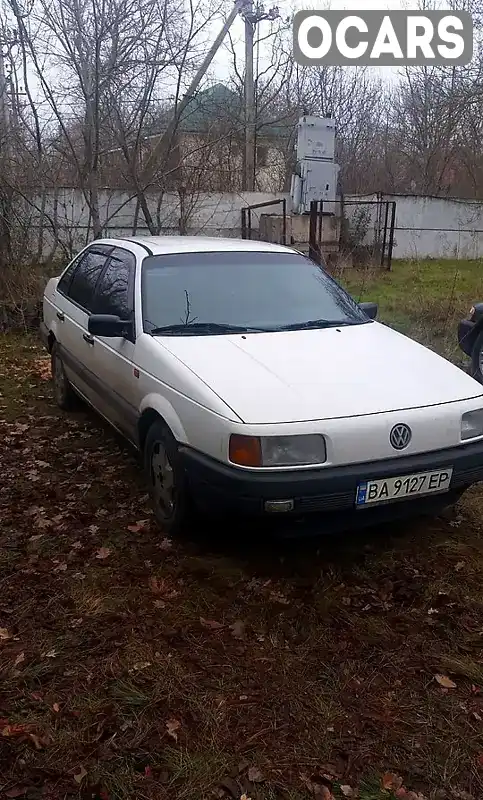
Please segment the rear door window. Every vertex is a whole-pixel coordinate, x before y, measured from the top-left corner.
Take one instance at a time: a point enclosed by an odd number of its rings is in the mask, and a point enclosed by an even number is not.
[[[92,311],[94,296],[97,283],[106,263],[108,253],[96,250],[88,250],[82,256],[79,263],[76,268],[66,295],[72,302],[88,312]]]
[[[108,314],[117,316],[124,320],[132,320],[133,308],[133,293],[135,266],[135,258],[133,254],[121,248],[116,248],[111,254],[106,268],[97,287],[94,308],[94,312],[100,314]]]

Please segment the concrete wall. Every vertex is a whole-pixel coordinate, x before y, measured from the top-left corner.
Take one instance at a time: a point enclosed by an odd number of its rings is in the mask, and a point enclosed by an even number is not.
[[[396,201],[396,220],[394,258],[428,258],[475,259],[483,257],[483,203],[476,201],[413,196],[384,195],[383,200]],[[371,224],[365,239],[365,244],[370,244],[374,234],[376,207],[366,207],[371,219]],[[377,200],[376,194],[365,196],[349,196],[345,199],[352,201]],[[362,205],[347,206],[347,215],[349,219],[353,218]]]
[[[397,207],[394,256],[398,258],[446,258],[459,259],[483,257],[483,203],[426,197],[386,195],[383,199],[396,201]],[[154,220],[159,220],[160,234],[176,234],[183,230],[189,235],[226,236],[235,237],[240,235],[241,208],[249,204],[278,200],[284,197],[289,201],[289,196],[280,193],[200,193],[185,198],[183,203],[177,194],[148,195],[148,204]],[[28,237],[34,248],[50,256],[55,245],[57,254],[75,251],[93,238],[87,203],[78,190],[62,189],[43,198],[34,198],[21,209]],[[142,212],[136,213],[136,199],[120,191],[103,190],[100,194],[100,210],[104,235],[118,236],[149,235]],[[346,214],[352,221],[363,206],[361,201],[378,199],[375,195],[345,197],[347,201],[357,201],[358,205],[346,206]],[[368,206],[369,222],[364,242],[370,245],[374,237],[376,206]],[[281,206],[274,205],[252,213],[253,228],[258,228],[260,214],[281,212]]]
[[[158,223],[159,232],[166,235],[184,232],[189,235],[224,236],[233,237],[240,236],[241,218],[241,209],[250,204],[280,200],[283,194],[257,193],[200,193],[185,197],[183,201],[178,194],[167,193],[162,196],[154,193],[147,196],[149,209],[154,221]],[[75,251],[92,239],[92,228],[88,205],[81,192],[69,188],[47,193],[45,198],[35,198],[23,208],[23,216],[27,218],[30,238],[33,243],[42,238],[42,250],[45,256],[54,246],[57,239],[62,244],[55,249],[60,252],[64,249]],[[101,190],[99,200],[100,217],[104,236],[117,236],[150,235],[142,211],[136,212],[137,200],[123,191]],[[258,229],[260,212],[277,212],[276,205],[252,213],[252,227]]]

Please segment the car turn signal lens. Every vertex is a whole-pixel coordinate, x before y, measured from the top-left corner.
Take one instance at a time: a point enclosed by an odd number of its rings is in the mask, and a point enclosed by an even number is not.
[[[231,462],[240,466],[255,467],[260,467],[262,464],[262,456],[261,443],[259,438],[234,434],[230,436],[229,447],[229,457]]]

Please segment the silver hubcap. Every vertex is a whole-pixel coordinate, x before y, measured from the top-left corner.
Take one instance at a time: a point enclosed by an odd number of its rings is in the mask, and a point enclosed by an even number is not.
[[[173,469],[164,445],[158,441],[154,446],[151,458],[151,479],[155,501],[164,517],[169,517],[173,514],[175,507],[174,484],[174,478]]]
[[[61,359],[57,355],[54,360],[54,385],[56,396],[58,400],[62,400],[64,396],[65,392],[65,375]]]

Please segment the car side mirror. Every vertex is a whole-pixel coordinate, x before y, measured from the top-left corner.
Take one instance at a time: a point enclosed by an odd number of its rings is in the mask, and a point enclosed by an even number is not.
[[[128,337],[132,335],[133,329],[133,323],[129,320],[123,320],[118,316],[114,315],[96,314],[91,314],[88,320],[88,330],[92,335],[111,338],[120,337]]]
[[[378,310],[378,304],[373,302],[364,302],[359,304],[360,307],[369,318],[370,319],[375,320],[377,316]]]

